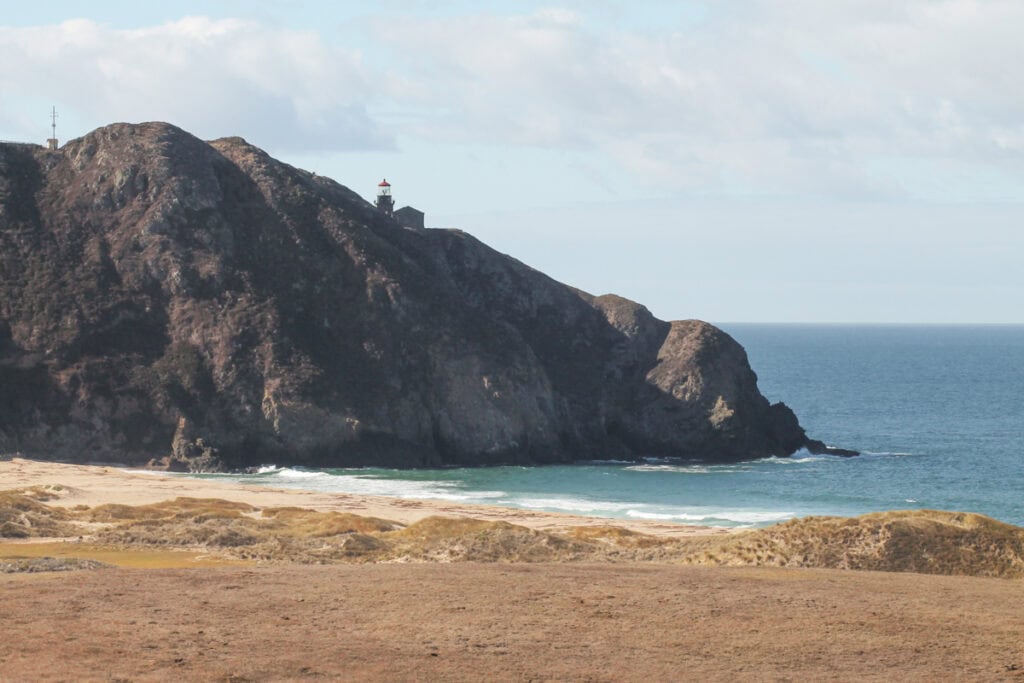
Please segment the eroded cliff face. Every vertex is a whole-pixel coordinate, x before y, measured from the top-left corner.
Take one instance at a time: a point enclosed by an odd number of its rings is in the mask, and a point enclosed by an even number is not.
[[[53,458],[134,462],[169,456],[181,466],[211,469],[261,464],[426,466],[457,463],[546,462],[656,455],[720,460],[785,455],[810,443],[789,408],[763,399],[742,348],[726,334],[701,321],[661,322],[638,304],[613,296],[594,297],[563,285],[458,231],[403,228],[333,181],[279,163],[237,137],[206,143],[169,124],[111,124],[52,152],[31,145],[0,145],[0,450]]]

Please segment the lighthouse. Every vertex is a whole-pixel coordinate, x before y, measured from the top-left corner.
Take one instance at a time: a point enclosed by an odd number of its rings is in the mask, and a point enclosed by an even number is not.
[[[378,193],[376,199],[376,206],[380,211],[389,216],[393,216],[394,210],[394,201],[391,195],[391,186],[385,178],[378,185]]]
[[[391,184],[384,178],[378,185],[378,190],[375,207],[386,216],[393,218],[402,227],[424,230],[424,213],[410,206],[406,206],[396,211],[394,207],[394,200],[391,194]]]

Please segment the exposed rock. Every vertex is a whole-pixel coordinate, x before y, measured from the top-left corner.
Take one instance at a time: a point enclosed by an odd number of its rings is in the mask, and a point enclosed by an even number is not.
[[[817,455],[832,455],[844,457],[850,457],[860,455],[858,451],[833,446],[829,446],[818,440],[812,439],[808,439],[804,447],[811,453]]]
[[[167,123],[107,125],[53,152],[29,145],[0,145],[0,449],[41,457],[138,463],[163,458],[165,467],[215,470],[261,464],[425,466],[462,464],[566,462],[579,459],[657,455],[726,460],[789,454],[810,442],[789,409],[762,398],[743,349],[725,333],[701,321],[661,322],[638,304],[613,296],[596,297],[571,289],[458,231],[403,227],[339,184],[274,160],[238,137],[206,143]]]

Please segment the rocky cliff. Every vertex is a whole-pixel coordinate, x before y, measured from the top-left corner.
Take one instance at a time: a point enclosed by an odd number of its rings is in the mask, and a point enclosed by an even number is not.
[[[52,152],[33,145],[0,145],[0,450],[50,458],[136,462],[164,456],[174,465],[207,470],[272,462],[315,466],[528,463],[655,456],[727,460],[789,454],[802,447],[823,448],[807,438],[790,409],[762,398],[742,348],[724,332],[700,321],[661,322],[636,303],[611,295],[596,297],[567,287],[459,231],[403,228],[343,186],[273,159],[238,137],[206,143],[167,123],[105,126]]]

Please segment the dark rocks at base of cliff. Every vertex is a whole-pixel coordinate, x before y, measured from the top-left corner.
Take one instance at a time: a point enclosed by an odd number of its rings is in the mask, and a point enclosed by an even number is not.
[[[830,455],[844,457],[851,457],[861,455],[858,451],[826,445],[821,441],[812,439],[808,439],[804,447],[811,453],[815,455]]]
[[[700,321],[660,322],[639,304],[612,295],[594,297],[557,282],[459,231],[403,227],[339,184],[276,161],[237,137],[206,143],[170,125],[155,123],[104,127],[53,152],[27,145],[0,145],[0,450],[75,461],[152,462],[168,468],[214,471],[270,463],[315,466],[427,466],[569,462],[580,459],[664,456],[724,461],[786,454],[821,444],[807,438],[792,411],[761,396],[742,347],[720,330]]]

